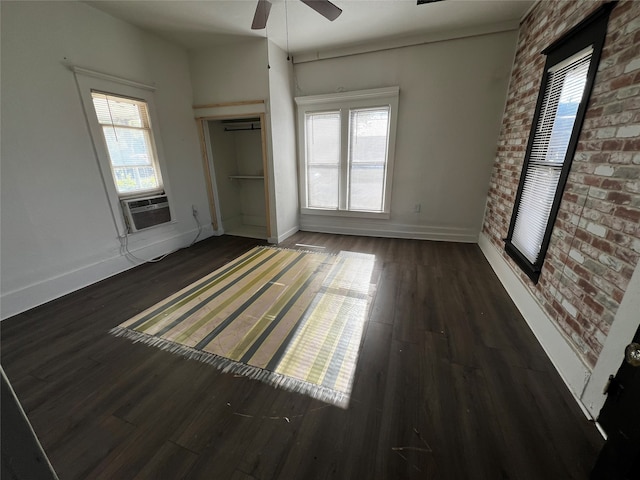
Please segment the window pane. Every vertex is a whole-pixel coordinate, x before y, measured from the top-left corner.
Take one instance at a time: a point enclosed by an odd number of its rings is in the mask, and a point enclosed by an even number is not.
[[[146,115],[146,110],[143,104],[134,100],[122,99],[115,97],[97,93],[93,93],[92,97],[98,120],[102,124],[112,124],[142,128],[147,122],[142,120]]]
[[[563,162],[565,158],[579,105],[582,98],[586,82],[589,64],[587,63],[582,63],[567,73],[564,80],[550,138],[546,156],[546,160],[552,162]]]
[[[147,165],[152,166],[149,144],[146,131],[119,127],[105,126],[103,130],[111,162],[114,167],[132,165]]]
[[[536,263],[542,244],[561,171],[557,166],[530,165],[527,171],[512,237],[512,243],[532,264]]]
[[[362,211],[383,211],[384,174],[384,165],[367,165],[353,164],[351,168],[350,181],[350,209]]]
[[[349,170],[349,209],[353,210],[378,212],[383,210],[383,204],[387,155],[389,116],[389,106],[379,108],[351,110],[350,115]]]
[[[143,190],[151,190],[159,187],[159,182],[153,167],[115,167],[113,171],[117,189],[119,193],[130,193]]]
[[[339,186],[339,166],[320,165],[318,166],[308,166],[308,206],[314,208],[319,208],[338,209],[338,204],[339,194],[338,190]]]
[[[361,110],[350,110],[350,159],[352,163],[375,163],[384,164],[386,161],[386,157],[388,133],[389,107],[381,108]]]
[[[305,115],[305,121],[307,177],[308,206],[314,208],[323,208],[338,209],[339,202],[340,129],[340,111],[318,113],[309,113]]]
[[[531,159],[537,161],[560,163],[564,161],[578,108],[583,95],[591,56],[590,51],[559,69],[550,71],[544,94],[542,106],[531,150]]]
[[[148,191],[162,188],[161,180],[152,139],[147,107],[146,102],[96,92],[92,92],[93,103],[99,123],[102,124],[102,132],[105,140],[111,168],[118,193],[123,194]]]

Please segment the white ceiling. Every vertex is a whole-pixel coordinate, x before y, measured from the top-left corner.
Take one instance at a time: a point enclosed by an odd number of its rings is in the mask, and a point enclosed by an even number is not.
[[[292,54],[319,52],[375,42],[396,40],[403,37],[461,35],[465,32],[498,30],[515,27],[534,2],[533,0],[447,0],[430,4],[416,5],[416,0],[331,0],[344,12],[332,23],[298,0],[271,0],[273,5],[266,30],[254,31],[250,29],[257,0],[144,0],[107,0],[98,1],[86,0],[87,4],[190,49],[219,45],[265,36]]]

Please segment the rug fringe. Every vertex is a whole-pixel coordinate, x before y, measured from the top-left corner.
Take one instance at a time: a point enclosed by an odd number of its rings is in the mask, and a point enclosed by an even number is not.
[[[290,392],[305,394],[324,402],[329,403],[344,409],[348,407],[349,395],[320,385],[315,384],[229,359],[212,353],[202,351],[161,338],[118,326],[111,329],[109,333],[117,337],[125,338],[136,343],[140,343],[183,356],[188,359],[197,361],[211,365],[224,373],[238,374]]]

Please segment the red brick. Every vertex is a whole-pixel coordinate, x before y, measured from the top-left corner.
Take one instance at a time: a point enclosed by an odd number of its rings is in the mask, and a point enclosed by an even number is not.
[[[598,289],[596,288],[590,283],[584,279],[580,278],[577,284],[589,295],[595,296],[598,292]]]
[[[626,182],[625,180],[615,179],[604,179],[601,183],[601,188],[609,190],[623,190]]]
[[[622,150],[625,144],[625,141],[617,139],[612,139],[608,140],[604,140],[602,143],[602,150],[605,151],[618,151]]]
[[[603,313],[604,309],[605,308],[589,296],[585,296],[582,301],[587,305],[595,312],[599,315]]]
[[[622,301],[624,297],[624,293],[620,290],[619,289],[615,289],[612,293],[612,296],[614,300],[620,304]]]
[[[597,108],[592,108],[588,109],[585,115],[586,119],[598,117],[602,115],[603,111],[603,107],[595,107]]]
[[[621,193],[616,191],[612,191],[607,194],[607,200],[619,205],[627,205],[631,203],[633,197],[630,195],[625,193]]]
[[[624,143],[623,150],[626,151],[640,151],[640,138],[637,139],[627,140]]]
[[[616,89],[629,86],[634,84],[634,74],[629,74],[617,78],[611,81],[608,88],[612,90]]]
[[[640,210],[620,206],[615,209],[615,216],[629,220],[635,222],[640,222]]]

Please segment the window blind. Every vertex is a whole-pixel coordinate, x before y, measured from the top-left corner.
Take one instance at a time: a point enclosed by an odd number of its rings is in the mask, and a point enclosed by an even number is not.
[[[316,208],[338,209],[339,203],[341,133],[341,114],[338,110],[329,112],[307,113],[305,118],[307,173],[307,197],[308,206]]]
[[[389,121],[390,107],[381,107],[350,110],[349,129],[350,134],[349,149],[349,209],[363,211],[382,212],[384,203],[385,172],[387,160]]]
[[[512,235],[511,242],[527,260],[534,264],[538,261],[549,220],[563,166],[566,160],[568,148],[580,103],[583,97],[593,49],[589,48],[550,68],[548,72],[540,114],[533,139],[519,204],[517,208],[515,224]]]
[[[135,193],[159,190],[162,186],[153,145],[147,105],[142,101],[110,95],[98,92],[92,92],[93,103],[98,120],[101,126],[109,157],[112,172],[118,194],[125,195]]]

